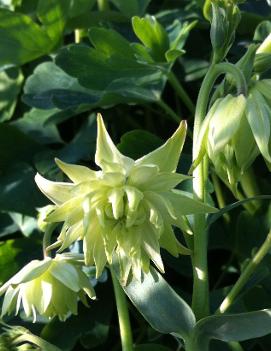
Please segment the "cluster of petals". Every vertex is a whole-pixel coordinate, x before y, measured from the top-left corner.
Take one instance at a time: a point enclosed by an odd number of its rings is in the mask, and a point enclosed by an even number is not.
[[[76,240],[83,240],[83,248],[86,265],[96,265],[96,271],[97,277],[101,274],[107,262],[111,264],[114,256],[119,263],[122,279],[125,284],[131,271],[139,279],[142,271],[149,272],[150,259],[160,271],[164,271],[163,263],[161,257],[160,250],[161,246],[176,257],[180,254],[189,254],[190,250],[181,244],[177,239],[174,233],[173,227],[181,227],[184,216],[195,213],[213,212],[215,209],[192,198],[191,194],[174,188],[189,177],[175,172],[184,142],[186,131],[186,123],[182,122],[176,132],[163,145],[152,152],[136,160],[132,159],[121,154],[111,139],[105,127],[102,117],[98,115],[98,126],[97,145],[95,161],[100,170],[94,171],[84,166],[68,164],[56,159],[57,166],[67,175],[71,182],[56,182],[50,181],[37,174],[36,182],[41,191],[55,204],[55,209],[46,217],[47,222],[64,222],[58,241],[61,242],[60,252],[68,247]]]
[[[43,260],[33,260],[24,267],[0,288],[0,295],[5,293],[3,301],[1,318],[6,314],[10,315],[15,311],[16,315],[22,306],[26,316],[31,318],[35,321],[38,314],[46,317],[50,319],[57,315],[60,320],[64,320],[71,314],[77,314],[78,299],[87,305],[86,295],[93,299],[95,297],[95,293],[87,275],[82,271],[82,267],[75,262],[64,255],[58,255],[54,258],[47,257]]]

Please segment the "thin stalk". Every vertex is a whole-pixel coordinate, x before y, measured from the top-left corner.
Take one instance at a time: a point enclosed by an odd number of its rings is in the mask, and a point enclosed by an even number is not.
[[[250,278],[256,270],[263,259],[269,251],[271,248],[271,229],[264,242],[254,257],[253,257],[244,270],[237,281],[223,301],[218,310],[217,313],[225,313],[232,305],[235,301],[237,297]]]
[[[194,251],[192,256],[193,270],[193,286],[192,307],[197,319],[201,319],[209,314],[209,282],[208,275],[207,252],[208,242],[206,226],[206,218],[205,214],[194,215]],[[227,63],[219,63],[219,64],[211,66],[206,75],[201,86],[197,102],[195,115],[193,139],[193,160],[196,160],[198,149],[202,146],[198,144],[198,137],[202,123],[207,112],[208,104],[211,91],[215,82],[219,75],[227,73],[232,74],[235,79],[238,93],[246,93],[247,88],[245,79],[241,71],[234,65]],[[204,203],[206,199],[206,184],[208,172],[208,164],[205,157],[201,163],[196,168],[193,172],[193,185],[194,197]]]
[[[171,119],[178,123],[180,123],[181,119],[181,117],[175,113],[175,111],[161,99],[157,102],[160,107],[166,112],[169,117],[171,117]]]
[[[55,228],[56,228],[57,224],[53,223],[54,224],[48,224],[45,231],[43,238],[43,254],[44,258],[49,257],[51,257],[50,250],[48,250],[48,247],[50,247],[51,239],[51,237]]]
[[[131,327],[127,303],[125,294],[117,279],[113,270],[113,268],[110,268],[115,296],[119,322],[121,342],[122,346],[122,351],[133,351],[133,343]]]
[[[253,197],[260,194],[260,191],[258,185],[256,181],[254,172],[252,167],[246,171],[242,176],[240,180],[240,183],[245,195],[248,197]],[[256,200],[251,203],[255,206],[255,207],[257,210],[260,206],[260,202]]]
[[[109,10],[110,7],[109,4],[108,0],[97,0],[98,8],[101,11],[105,11]]]
[[[183,102],[191,113],[193,116],[195,112],[195,106],[193,102],[173,72],[170,72],[168,75],[168,79],[170,83],[175,90],[178,95]]]
[[[213,171],[211,174],[211,177],[217,200],[218,204],[218,207],[221,209],[225,207],[226,205],[226,204],[219,179]],[[224,219],[227,224],[230,222],[230,217],[228,213],[225,213],[223,216]]]
[[[74,34],[74,42],[78,44],[79,43],[81,42],[81,33],[82,33],[81,29],[75,29]]]

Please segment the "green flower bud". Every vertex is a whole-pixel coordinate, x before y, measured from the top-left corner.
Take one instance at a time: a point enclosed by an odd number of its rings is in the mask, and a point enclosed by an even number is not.
[[[124,284],[130,271],[140,279],[142,269],[148,273],[150,259],[162,273],[164,269],[160,253],[160,247],[164,248],[173,255],[184,254],[190,254],[190,250],[185,247],[176,239],[172,226],[178,227],[184,215],[195,213],[203,213],[216,211],[215,209],[191,198],[191,194],[178,190],[173,190],[176,185],[189,177],[175,172],[184,141],[187,127],[183,121],[177,130],[169,140],[159,148],[137,160],[132,159],[121,154],[114,144],[106,130],[101,116],[98,115],[98,124],[97,148],[94,162],[102,169],[96,172],[85,167],[65,163],[56,159],[57,164],[67,176],[71,179],[72,183],[61,183],[49,181],[38,174],[36,178],[37,184],[42,192],[55,203],[56,208],[46,219],[50,222],[65,222],[58,240],[62,241],[61,252],[76,240],[83,240],[83,247],[86,265],[95,264],[97,277],[101,274],[107,262],[112,263],[113,254],[117,254]]]
[[[5,327],[2,328],[4,332],[0,336],[0,350],[3,351],[42,351],[46,350],[47,351],[60,351],[60,349],[30,332],[29,330],[23,327],[19,326],[10,326],[4,323],[0,323]]]
[[[37,260],[32,261],[16,274],[0,288],[0,295],[5,294],[2,307],[2,312],[1,316],[10,315],[14,310],[17,315],[22,304],[22,306],[27,317],[32,317],[35,323],[37,313],[48,318],[52,318],[57,315],[60,320],[65,320],[70,313],[77,314],[77,303],[79,298],[86,304],[85,292],[91,298],[95,298],[95,293],[87,277],[80,267],[58,254],[54,259],[48,257],[41,261]]]
[[[252,156],[256,155],[253,151],[256,146],[248,123],[245,114],[247,102],[245,97],[242,95],[235,97],[231,95],[227,95],[226,97],[216,100],[207,115],[204,121],[199,135],[197,155],[194,167],[202,160],[203,156],[207,153],[215,167],[218,174],[232,184],[236,183],[242,173],[252,162]],[[246,144],[250,141],[249,145]]]
[[[211,23],[210,35],[214,53],[214,62],[218,62],[224,59],[228,52],[234,41],[236,29],[241,19],[241,15],[239,9],[237,5],[238,1],[232,0],[212,0],[210,1],[206,1],[204,8],[204,14]],[[212,8],[212,13],[210,13],[211,11]]]

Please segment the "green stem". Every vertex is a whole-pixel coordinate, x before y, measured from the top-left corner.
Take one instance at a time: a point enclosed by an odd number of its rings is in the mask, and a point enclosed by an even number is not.
[[[253,197],[260,194],[260,191],[254,175],[253,169],[252,167],[246,171],[242,176],[240,180],[240,184],[241,184],[243,190],[246,197]],[[257,210],[260,206],[260,202],[258,201],[253,201],[252,203],[255,207]]]
[[[112,268],[110,268],[112,279],[114,290],[119,321],[120,333],[122,347],[122,351],[133,351],[133,345],[132,334],[129,316],[128,307],[125,294]]]
[[[264,242],[256,254],[251,260],[242,273],[237,281],[223,301],[218,310],[217,313],[225,313],[232,305],[242,289],[246,284],[255,271],[256,270],[263,259],[269,251],[271,247],[271,229]]]
[[[105,11],[109,10],[110,6],[109,5],[108,0],[97,0],[98,8],[101,11]]]
[[[171,119],[178,123],[180,123],[181,119],[181,117],[176,114],[174,110],[161,99],[157,102],[160,107],[166,112],[169,117],[171,117]]]
[[[193,270],[193,286],[192,307],[197,319],[201,319],[209,314],[209,284],[208,275],[207,252],[208,243],[206,225],[206,218],[205,214],[194,215],[194,251],[192,256]],[[196,160],[198,149],[202,146],[198,144],[198,137],[202,123],[207,112],[208,104],[211,91],[216,80],[221,74],[227,73],[232,74],[235,79],[238,93],[246,93],[247,88],[245,79],[241,71],[234,65],[227,63],[219,63],[219,64],[211,66],[204,79],[200,89],[196,107],[193,138],[193,160]],[[205,157],[203,160],[196,168],[193,172],[193,185],[194,197],[199,200],[205,202],[206,198],[206,183],[208,172],[208,165]]]
[[[50,254],[50,250],[48,250],[48,248],[50,245],[51,241],[51,237],[55,228],[56,228],[57,224],[53,223],[54,224],[48,224],[45,231],[43,238],[43,252],[44,258],[52,256]]]
[[[195,112],[195,106],[193,102],[173,72],[170,72],[168,75],[168,79],[170,83],[177,93],[180,98],[184,103],[193,116]]]
[[[226,205],[226,204],[219,179],[215,173],[213,171],[211,174],[211,177],[215,192],[219,208],[221,209],[225,207]],[[225,213],[223,216],[224,219],[227,224],[230,222],[230,217],[228,213]]]
[[[81,40],[82,30],[80,29],[75,29],[74,34],[74,40],[76,44],[77,42],[77,44],[81,42]]]

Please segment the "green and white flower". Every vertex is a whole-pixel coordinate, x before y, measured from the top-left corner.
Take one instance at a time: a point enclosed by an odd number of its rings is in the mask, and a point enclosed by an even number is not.
[[[61,255],[57,255],[54,259],[48,257],[41,261],[37,260],[31,261],[9,280],[0,288],[0,295],[5,294],[2,307],[2,312],[1,316],[12,314],[14,310],[17,315],[22,304],[22,306],[27,317],[32,317],[35,322],[37,314],[50,318],[58,316],[60,320],[65,320],[70,313],[77,314],[77,304],[79,299],[87,306],[86,293],[91,299],[95,298],[95,293],[90,283],[88,278],[79,265]]]
[[[223,179],[235,186],[244,172],[249,168],[259,154],[261,154],[267,163],[271,163],[271,101],[270,97],[271,81],[269,79],[251,82],[247,99],[243,94],[235,97],[229,94],[222,98],[217,99],[210,109],[204,121],[197,141],[198,147],[196,155],[196,159],[193,166],[195,168],[206,153],[213,164],[217,173]]]
[[[189,193],[173,189],[176,185],[190,177],[176,173],[176,169],[185,138],[186,130],[186,125],[183,121],[177,130],[167,142],[157,149],[139,159],[134,160],[121,154],[112,141],[104,125],[102,117],[98,114],[98,126],[97,147],[95,161],[101,170],[95,171],[83,166],[68,164],[56,159],[57,164],[72,182],[66,183],[52,182],[37,174],[36,182],[42,192],[56,205],[56,209],[46,218],[48,222],[64,222],[63,228],[58,239],[62,242],[61,251],[71,245],[74,241],[82,239],[86,265],[95,264],[97,277],[101,274],[107,262],[112,263],[113,254],[117,255],[120,265],[122,278],[125,283],[131,270],[136,277],[140,278],[142,269],[147,273],[151,260],[162,273],[164,269],[160,253],[160,247],[164,248],[173,255],[184,254],[189,254],[190,250],[182,245],[175,236],[172,226],[181,227],[183,216],[190,214],[212,212],[217,211],[211,207],[193,199]]]

